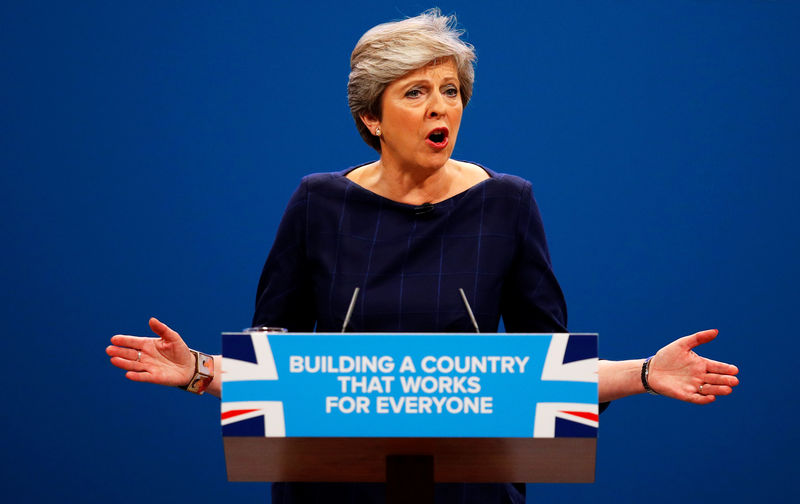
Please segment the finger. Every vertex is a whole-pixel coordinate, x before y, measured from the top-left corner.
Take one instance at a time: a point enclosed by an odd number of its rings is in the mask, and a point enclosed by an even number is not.
[[[125,374],[125,377],[133,381],[151,383],[159,383],[155,376],[148,372],[138,372],[130,371]]]
[[[694,404],[702,405],[711,403],[715,400],[715,396],[713,395],[692,394],[684,400]]]
[[[719,395],[728,395],[732,393],[732,388],[728,386],[722,385],[718,385],[704,384],[700,395],[716,396]]]
[[[677,340],[685,349],[691,349],[711,341],[717,336],[719,330],[713,329],[702,331],[686,336]]]
[[[734,375],[738,374],[739,370],[737,366],[709,359],[705,359],[706,363],[706,368],[708,372],[730,375]]]
[[[143,348],[145,344],[148,340],[153,340],[156,338],[150,338],[140,337],[125,335],[116,335],[111,338],[111,343],[117,346],[130,348],[139,349]]]
[[[136,349],[113,346],[109,346],[105,349],[107,354],[112,357],[117,357],[129,360],[137,361],[141,361],[141,357],[144,353]]]
[[[739,381],[735,376],[721,374],[707,373],[703,379],[706,384],[719,385],[725,385],[731,387],[738,385]]]
[[[132,360],[119,357],[112,357],[110,360],[111,364],[121,369],[128,371],[134,371],[136,372],[145,371],[146,368],[144,364],[135,360]]]
[[[181,340],[179,334],[163,323],[154,317],[151,317],[149,321],[149,325],[152,331],[158,335],[166,341],[171,342],[176,342]]]

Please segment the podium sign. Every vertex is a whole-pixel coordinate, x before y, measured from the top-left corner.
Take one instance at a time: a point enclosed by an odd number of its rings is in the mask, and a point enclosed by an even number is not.
[[[274,333],[223,333],[223,387],[221,421],[230,481],[384,481],[386,455],[433,455],[435,481],[593,481],[598,418],[597,371],[597,334],[379,334]]]

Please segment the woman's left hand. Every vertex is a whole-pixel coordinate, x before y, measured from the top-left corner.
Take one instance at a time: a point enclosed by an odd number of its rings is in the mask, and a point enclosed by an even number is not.
[[[733,365],[704,358],[696,354],[692,349],[714,339],[718,333],[717,329],[699,332],[679,339],[660,349],[650,361],[648,383],[653,390],[659,394],[681,400],[697,404],[707,404],[714,401],[717,395],[728,395],[739,382],[735,376],[739,369]]]

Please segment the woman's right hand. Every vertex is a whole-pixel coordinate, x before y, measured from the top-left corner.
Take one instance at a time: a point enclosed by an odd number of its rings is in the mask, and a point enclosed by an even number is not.
[[[129,379],[134,381],[154,383],[168,386],[186,386],[194,375],[195,367],[195,358],[179,334],[155,318],[151,318],[148,323],[152,331],[160,337],[150,338],[125,335],[116,335],[111,338],[112,345],[107,347],[106,352],[111,358],[111,363],[115,366],[127,371],[125,376]]]

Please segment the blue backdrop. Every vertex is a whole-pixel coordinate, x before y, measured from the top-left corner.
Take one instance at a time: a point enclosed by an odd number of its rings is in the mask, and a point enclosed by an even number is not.
[[[6,394],[2,417],[3,496],[25,502],[265,502],[268,485],[226,482],[216,399],[128,381],[109,364],[103,350],[114,333],[147,334],[147,318],[155,314],[181,332],[193,347],[219,352],[221,331],[248,326],[257,279],[285,203],[303,174],[341,169],[376,157],[355,132],[345,99],[349,54],[358,37],[373,24],[418,13],[433,5],[419,2],[82,2],[3,2],[0,8],[0,166],[2,259],[0,263]],[[440,2],[445,13],[456,12],[479,56],[474,99],[466,110],[454,156],[531,179],[542,211],[556,271],[568,300],[571,330],[601,333],[601,356],[613,359],[645,357],[672,339],[704,328],[719,327],[720,337],[700,352],[740,365],[742,384],[733,395],[704,408],[644,395],[617,401],[601,418],[596,484],[529,486],[531,502],[751,502],[765,492],[787,500],[799,445],[795,422],[798,342],[795,334],[798,269],[798,118],[800,114],[800,3],[787,1],[505,1]]]

